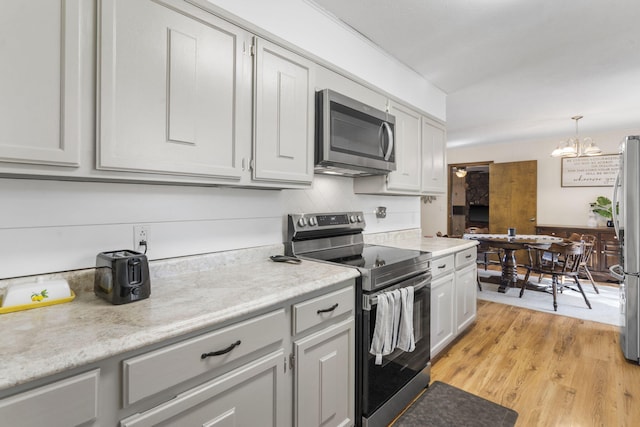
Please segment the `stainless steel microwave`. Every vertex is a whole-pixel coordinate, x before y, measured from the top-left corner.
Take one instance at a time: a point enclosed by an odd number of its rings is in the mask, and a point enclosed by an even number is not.
[[[319,173],[329,173],[349,176],[376,175],[386,174],[396,169],[394,137],[395,127],[395,117],[386,112],[377,109],[328,89],[316,92],[316,128],[315,171]]]

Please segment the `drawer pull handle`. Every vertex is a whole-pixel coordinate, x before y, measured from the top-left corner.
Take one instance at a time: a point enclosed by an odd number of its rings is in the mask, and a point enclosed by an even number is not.
[[[440,265],[436,268],[441,269],[446,268],[446,264],[441,264],[443,265]]]
[[[326,309],[323,309],[317,310],[317,314],[325,313],[334,311],[338,306],[340,304],[336,303],[334,305]]]
[[[470,254],[465,257],[466,258],[468,259],[472,257],[472,255]]]
[[[228,353],[241,344],[241,340],[239,340],[232,344],[228,347],[222,350],[206,353],[201,354],[201,359],[204,359],[211,356],[217,356],[222,355]]]

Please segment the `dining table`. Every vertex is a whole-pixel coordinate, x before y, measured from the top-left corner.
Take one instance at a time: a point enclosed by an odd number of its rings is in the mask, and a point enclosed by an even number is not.
[[[497,292],[505,293],[508,287],[516,287],[518,279],[517,271],[516,250],[526,250],[529,245],[535,245],[539,247],[548,247],[553,243],[559,243],[564,241],[564,239],[556,236],[540,235],[519,235],[511,236],[507,234],[490,234],[468,233],[463,235],[463,239],[476,240],[486,244],[493,248],[497,248],[503,250],[503,256],[501,262],[501,270],[500,285]]]

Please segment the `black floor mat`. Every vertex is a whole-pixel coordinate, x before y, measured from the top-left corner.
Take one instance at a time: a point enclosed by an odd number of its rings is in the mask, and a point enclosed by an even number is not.
[[[435,380],[424,394],[394,423],[392,427],[415,427],[419,426],[432,427],[512,427],[515,423],[518,416],[517,412],[457,388]]]

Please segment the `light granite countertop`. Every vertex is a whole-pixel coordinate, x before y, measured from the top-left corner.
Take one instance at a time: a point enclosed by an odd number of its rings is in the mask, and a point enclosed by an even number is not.
[[[151,296],[147,299],[124,305],[112,305],[93,294],[93,269],[66,274],[59,274],[49,278],[66,277],[77,296],[72,302],[46,307],[0,315],[0,355],[0,390],[94,362],[119,354],[233,320],[358,276],[356,269],[309,261],[298,264],[272,262],[268,256],[282,252],[282,245],[163,261],[150,262]]]
[[[0,315],[0,346],[2,357],[0,368],[0,391],[8,388],[160,342],[238,319],[358,276],[357,269],[304,260],[299,264],[275,263],[268,259],[270,255],[282,253],[282,244],[263,247],[150,262],[151,297],[131,304],[112,305],[93,294],[93,269],[47,275],[45,279],[66,278],[78,296],[71,302],[53,306]],[[366,235],[364,242],[431,252],[434,258],[475,246],[478,242],[460,239],[421,237],[419,229],[397,232]],[[0,281],[0,291],[9,284],[36,280],[34,277]]]

